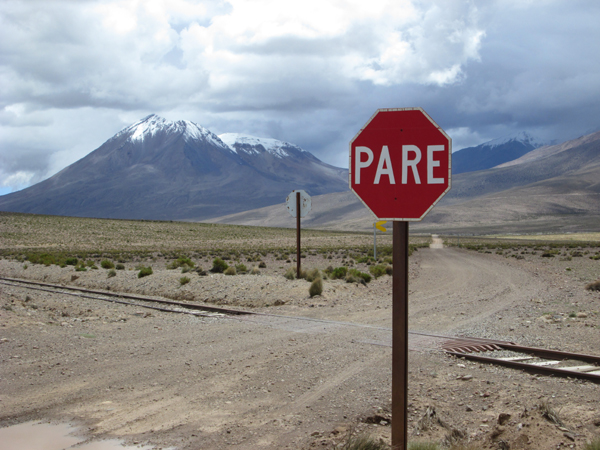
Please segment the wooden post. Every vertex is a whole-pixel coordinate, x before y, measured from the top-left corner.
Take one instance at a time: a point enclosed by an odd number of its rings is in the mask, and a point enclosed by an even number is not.
[[[301,212],[301,199],[300,192],[296,192],[296,216],[297,238],[297,278],[300,278],[301,270],[301,247],[300,249],[301,243],[300,234]]]

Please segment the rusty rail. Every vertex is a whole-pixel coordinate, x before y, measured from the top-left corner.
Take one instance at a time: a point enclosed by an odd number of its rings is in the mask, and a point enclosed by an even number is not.
[[[474,361],[519,369],[532,373],[555,376],[572,377],[600,383],[600,356],[552,350],[523,346],[510,342],[497,341],[466,338],[460,338],[447,340],[442,345],[442,350],[450,355]],[[548,360],[542,364],[521,362],[526,358],[515,358],[520,360],[508,358],[498,358],[482,355],[478,353],[499,351],[497,350],[506,350],[527,355],[531,357]],[[581,361],[592,365],[583,369],[579,366],[573,366],[579,370],[574,370],[567,367],[551,367],[552,364],[557,364],[565,360]]]
[[[232,315],[242,315],[253,314],[252,312],[239,310],[228,308],[214,307],[195,303],[181,302],[171,300],[167,300],[163,298],[159,299],[150,297],[133,294],[120,293],[116,293],[108,291],[89,289],[80,287],[66,286],[6,277],[0,277],[0,280],[24,284],[32,286],[41,286],[46,288],[82,292],[90,294],[102,295],[119,299],[128,299],[155,303],[179,307],[199,311]],[[108,300],[117,303],[132,305],[169,312],[182,312],[180,311],[155,307],[116,300]]]
[[[410,331],[409,335],[425,336],[439,339],[439,348],[447,354],[483,363],[492,364],[544,375],[570,377],[588,380],[600,384],[600,356],[544,349],[519,345],[513,342],[469,337],[454,337]],[[391,331],[391,328],[356,323],[335,321],[297,316],[289,316],[209,306],[195,303],[187,303],[132,294],[119,293],[17,279],[5,277],[0,277],[0,282],[5,281],[12,283],[11,286],[61,293],[57,290],[77,291],[85,293],[113,297],[107,299],[66,292],[62,293],[82,297],[168,312],[181,313],[196,315],[210,315],[205,313],[216,313],[232,316],[268,316],[278,318],[318,322]],[[483,356],[482,353],[491,353],[502,350],[506,350],[524,354],[533,357],[554,361],[573,360],[585,362],[593,366],[583,371],[570,370],[566,367],[552,367],[525,363],[520,361]],[[122,299],[128,299],[174,306],[194,311],[176,310],[160,307],[127,302]],[[370,344],[387,346],[391,347],[391,343],[382,342]]]

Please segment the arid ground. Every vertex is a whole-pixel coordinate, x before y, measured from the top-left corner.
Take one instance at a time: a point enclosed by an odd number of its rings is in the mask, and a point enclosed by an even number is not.
[[[283,274],[294,265],[294,231],[155,222],[108,221],[17,215],[0,216],[0,276],[26,279],[226,305],[268,314],[261,316],[199,318],[0,284],[0,427],[36,419],[82,425],[86,435],[94,439],[119,438],[126,442],[181,449],[275,449],[342,448],[348,434],[364,432],[390,443],[391,338],[391,276],[383,275],[364,284],[325,278],[323,294],[310,298],[308,280],[287,280]],[[525,345],[600,355],[600,293],[584,287],[600,277],[600,243],[479,241],[473,239],[441,248],[418,248],[410,258],[410,330],[435,334],[500,339]],[[417,340],[409,342],[409,421],[411,442],[434,442],[474,449],[537,449],[580,448],[600,435],[600,385],[585,381],[533,375],[516,370],[455,359]],[[367,274],[374,263],[367,257],[373,235],[306,231],[303,268],[354,267]],[[178,256],[187,257],[207,271],[218,255],[232,265],[263,266],[257,275],[186,272],[167,268]],[[125,267],[112,276],[100,264],[106,258]],[[85,271],[63,263],[68,256],[89,262]],[[30,261],[45,252],[59,264],[35,264]],[[546,407],[556,412],[563,425],[553,423],[543,416]],[[141,266],[153,266],[153,275],[137,278]],[[381,262],[385,263],[387,238],[382,237]],[[429,238],[418,238],[413,243],[428,243]]]

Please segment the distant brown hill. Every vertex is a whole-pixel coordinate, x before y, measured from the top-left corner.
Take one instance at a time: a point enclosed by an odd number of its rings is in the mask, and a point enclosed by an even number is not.
[[[454,175],[452,182],[452,189],[426,217],[422,222],[410,224],[412,230],[462,233],[495,232],[600,230],[600,132],[558,145],[543,147],[532,151],[517,160],[491,169]],[[350,191],[313,197],[313,210],[303,222],[304,226],[327,229],[364,230],[371,229],[374,218]],[[213,222],[275,226],[294,226],[294,221],[287,213],[283,205],[278,205],[214,219]]]

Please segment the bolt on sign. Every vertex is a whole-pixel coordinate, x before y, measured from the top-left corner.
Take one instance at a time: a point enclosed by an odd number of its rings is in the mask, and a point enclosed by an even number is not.
[[[451,139],[422,108],[378,109],[350,143],[349,162],[349,187],[373,214],[377,219],[393,221],[392,346],[392,450],[407,450],[408,322],[408,221],[420,221],[449,190],[451,186]]]

